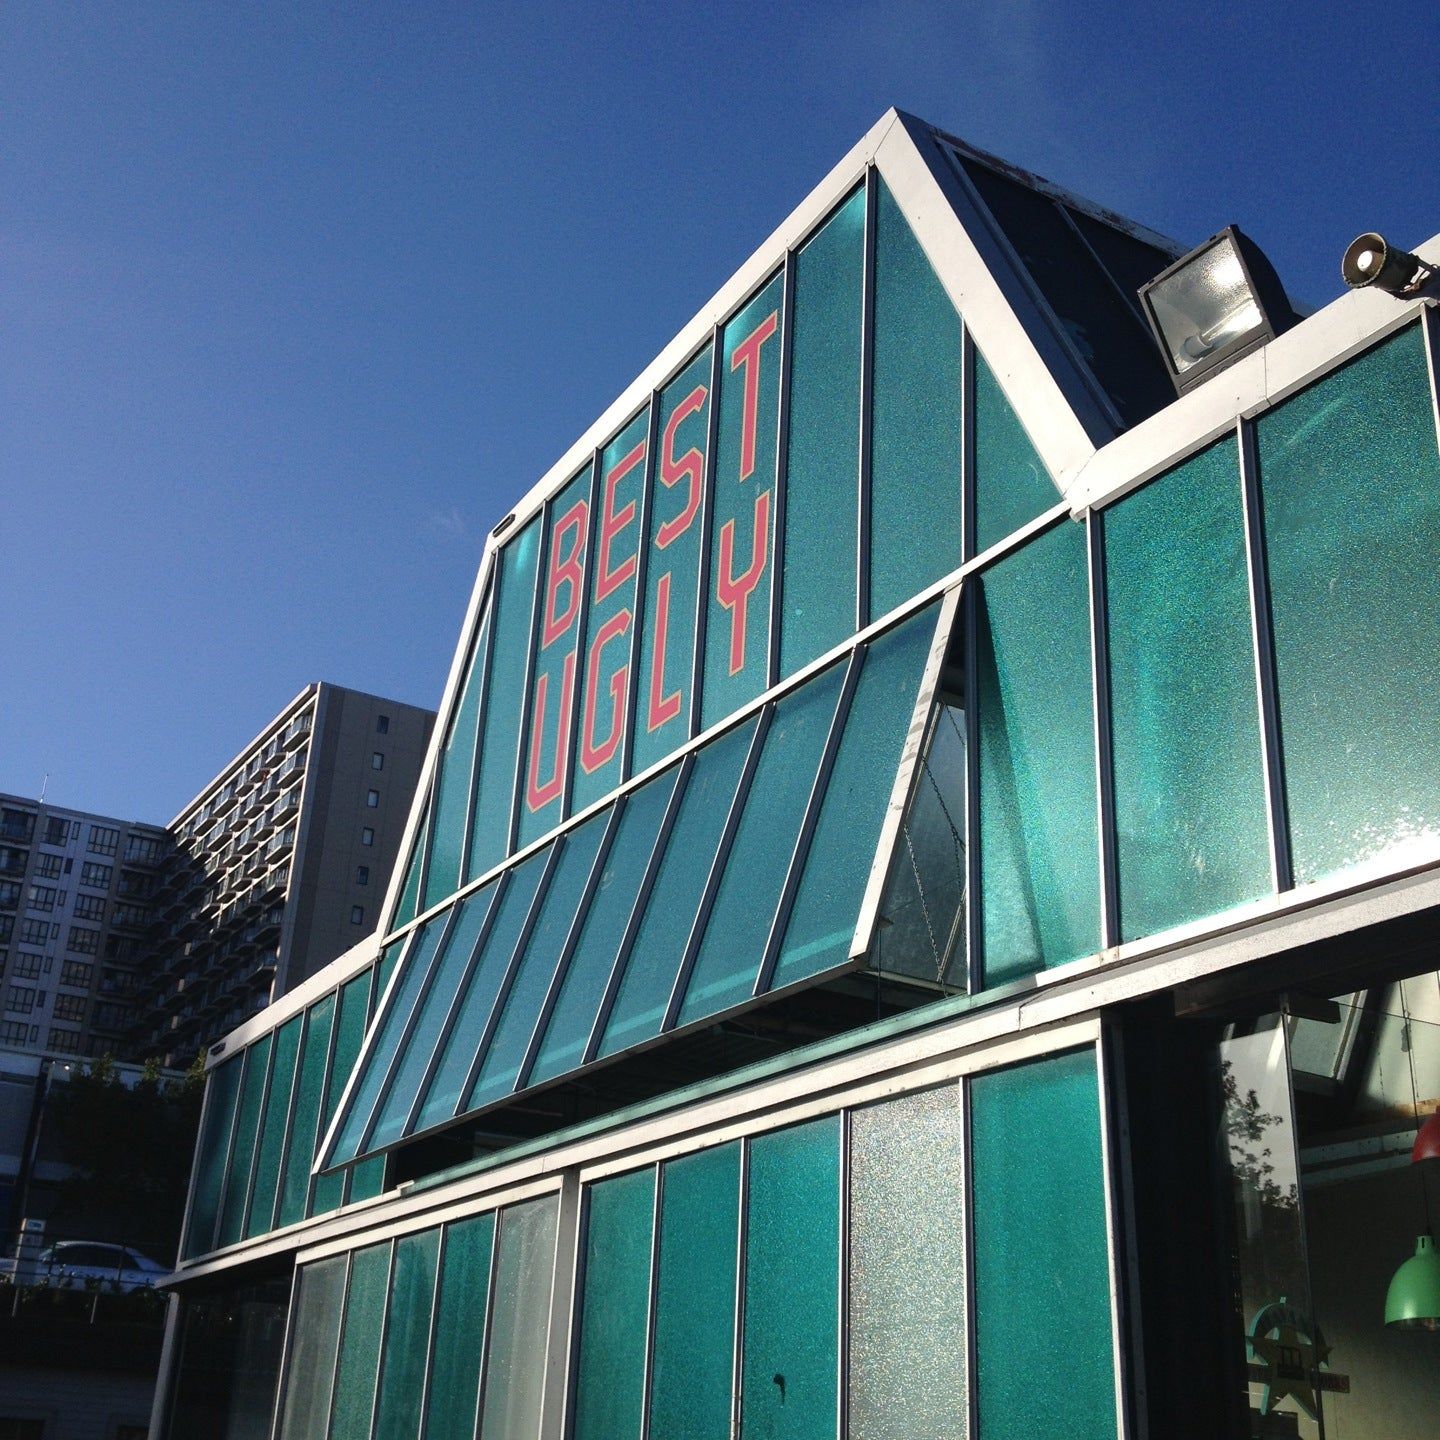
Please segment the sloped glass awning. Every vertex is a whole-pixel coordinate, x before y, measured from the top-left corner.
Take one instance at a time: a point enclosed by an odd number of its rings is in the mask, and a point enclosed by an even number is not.
[[[764,1011],[868,968],[876,910],[930,723],[958,594],[954,590],[800,680],[566,830],[521,854],[408,936],[405,953],[374,1022],[318,1164],[327,1169],[440,1129],[658,1046],[672,1086],[684,1069],[680,1036],[699,1040],[727,1017]],[[874,1015],[874,984],[849,998],[854,1024]]]

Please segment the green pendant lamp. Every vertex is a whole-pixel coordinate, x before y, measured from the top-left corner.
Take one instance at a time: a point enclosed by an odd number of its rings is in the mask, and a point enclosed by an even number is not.
[[[1414,1256],[1404,1262],[1395,1273],[1388,1288],[1385,1306],[1385,1324],[1393,1329],[1440,1331],[1440,1251],[1436,1250],[1433,1236],[1427,1233],[1419,1236]]]

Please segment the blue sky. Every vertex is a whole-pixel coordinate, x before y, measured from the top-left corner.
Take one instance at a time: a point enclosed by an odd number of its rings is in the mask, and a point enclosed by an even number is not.
[[[571,5],[98,3],[9,0],[0,13],[0,546],[0,790],[36,794],[46,773],[56,803],[165,821],[299,688],[321,677],[429,706],[437,704],[486,531],[891,103],[1192,244],[1237,221],[1264,245],[1294,293],[1316,304],[1335,295],[1343,244],[1368,227],[1410,245],[1439,230],[1440,39],[1418,10],[1362,25],[1339,4],[1130,7],[1095,4]]]

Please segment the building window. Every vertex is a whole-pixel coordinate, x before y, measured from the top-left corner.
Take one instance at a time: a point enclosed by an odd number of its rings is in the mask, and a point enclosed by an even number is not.
[[[34,872],[37,877],[50,879],[57,878],[61,875],[63,868],[63,856],[48,854],[41,852],[35,857],[35,868]]]
[[[0,1043],[24,1045],[27,1041],[29,1027],[22,1021],[5,1021],[0,1023]]]
[[[0,882],[0,908],[13,908],[18,906],[21,893],[20,883],[7,881],[8,882]]]
[[[381,714],[377,716],[376,729],[376,733],[381,734],[388,734],[390,723],[388,715]]]
[[[67,939],[67,949],[73,953],[85,955],[94,955],[98,952],[100,930],[89,927],[73,925],[69,929]]]
[[[34,1011],[39,992],[27,986],[11,985],[7,991],[5,1009],[11,1013],[29,1014]]]
[[[371,766],[373,770],[378,771],[383,770],[384,760],[383,752],[372,752]]]
[[[88,1002],[88,997],[79,995],[57,995],[54,1006],[53,1015],[55,1019],[83,1023]]]
[[[94,888],[108,889],[112,875],[112,866],[95,862],[87,862],[82,865],[81,878],[81,884]]]
[[[47,821],[44,843],[55,846],[65,846],[69,838],[71,822],[57,817],[50,817]]]
[[[93,974],[93,966],[86,962],[66,960],[62,965],[60,984],[70,986],[88,988]]]
[[[76,899],[73,912],[77,919],[103,922],[107,901],[102,897],[79,894]]]
[[[81,1047],[81,1031],[58,1028],[51,1028],[47,1040],[47,1048],[62,1053],[79,1054]]]
[[[35,815],[31,812],[5,808],[0,810],[0,837],[29,844],[33,835]]]
[[[373,827],[365,827],[362,829],[361,844],[367,846],[373,846],[375,833]]]
[[[350,920],[352,925],[361,925],[364,921],[364,907],[359,905],[353,906],[350,913]]]
[[[56,907],[58,892],[54,887],[32,885],[29,890],[28,904],[31,909],[46,911],[53,911]]]
[[[367,807],[372,808],[378,808],[380,797],[378,790],[372,788],[367,791]]]
[[[43,945],[51,938],[51,926],[49,922],[42,920],[27,919],[21,922],[20,933],[20,943]]]
[[[113,912],[112,921],[115,925],[131,928],[144,928],[150,923],[151,913],[147,907],[137,905],[117,904]]]
[[[11,979],[22,978],[38,978],[42,972],[43,957],[37,954],[22,951],[17,953],[13,958],[11,966]]]
[[[106,959],[119,960],[125,960],[133,958],[138,944],[133,938],[111,935],[106,938],[105,953]]]
[[[367,886],[369,877],[369,868],[366,864],[357,866],[356,879],[355,883],[359,886]]]
[[[119,847],[120,831],[116,828],[92,825],[89,832],[88,850],[94,853],[109,855],[114,855]]]
[[[132,834],[126,839],[125,854],[126,861],[151,864],[159,861],[162,857],[164,849],[164,842],[161,838]]]

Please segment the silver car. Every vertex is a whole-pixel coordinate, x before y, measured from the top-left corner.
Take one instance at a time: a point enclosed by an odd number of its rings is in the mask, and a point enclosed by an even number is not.
[[[106,1288],[123,1293],[153,1287],[159,1278],[169,1272],[167,1267],[128,1247],[112,1243],[77,1240],[56,1243],[41,1251],[35,1266],[35,1280],[59,1288]]]

